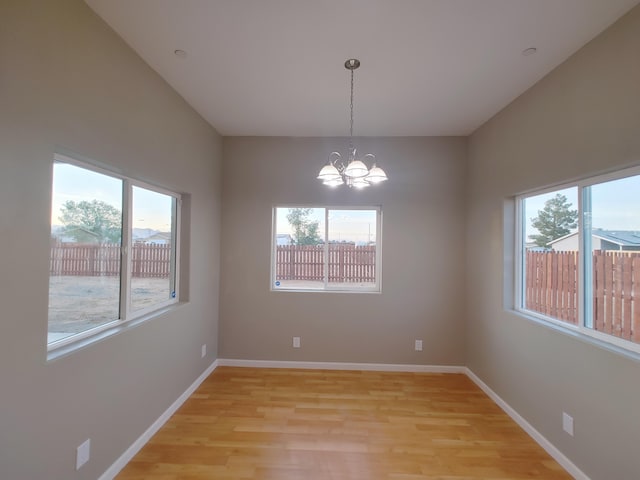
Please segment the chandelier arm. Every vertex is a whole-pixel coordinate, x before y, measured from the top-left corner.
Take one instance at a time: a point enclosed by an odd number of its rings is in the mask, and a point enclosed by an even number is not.
[[[371,158],[372,160],[372,166],[375,167],[376,165],[376,158],[374,154],[368,153],[366,154],[365,154],[363,158],[366,159]]]
[[[345,168],[344,162],[340,153],[336,151],[329,153],[329,161],[333,166],[337,168],[341,175]]]

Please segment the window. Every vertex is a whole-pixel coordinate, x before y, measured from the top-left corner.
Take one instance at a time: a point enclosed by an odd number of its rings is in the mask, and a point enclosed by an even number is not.
[[[327,290],[346,291],[380,291],[380,251],[381,213],[379,208],[346,208],[300,207],[274,207],[273,218],[272,290],[323,291]]]
[[[51,349],[97,333],[122,322],[130,320],[177,301],[177,215],[178,195],[80,163],[68,157],[56,154],[53,166],[50,269],[48,323],[48,344]]]
[[[575,183],[556,190],[539,192],[518,197],[518,278],[516,309],[617,346],[640,353],[640,169],[636,168]]]

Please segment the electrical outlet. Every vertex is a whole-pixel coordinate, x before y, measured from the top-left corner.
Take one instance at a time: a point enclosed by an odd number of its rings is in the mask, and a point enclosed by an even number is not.
[[[574,436],[574,420],[572,416],[571,416],[565,412],[563,412],[562,419],[563,430],[571,436]]]
[[[415,342],[415,351],[422,351],[423,349],[423,341],[421,340],[416,339]]]
[[[206,344],[203,344],[201,348],[201,358],[204,358],[206,355],[207,347],[206,349]]]
[[[293,337],[293,348],[300,348],[301,346],[301,337]]]
[[[90,455],[90,439],[87,440],[77,447],[76,464],[76,470],[79,470],[83,465],[89,461]]]

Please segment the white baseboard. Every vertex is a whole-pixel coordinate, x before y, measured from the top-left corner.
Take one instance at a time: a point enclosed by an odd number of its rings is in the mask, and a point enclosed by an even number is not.
[[[219,366],[267,368],[285,368],[308,369],[380,371],[399,372],[442,373],[460,373],[465,374],[480,388],[571,475],[577,480],[590,480],[588,476],[574,464],[558,449],[500,397],[474,373],[468,367],[458,366],[395,364],[350,363],[330,362],[312,362],[222,359],[217,359],[204,371],[182,395],[136,440],[110,467],[104,474],[100,476],[98,480],[112,480],[166,422],[212,372]]]
[[[466,373],[466,367],[462,366],[418,365],[410,364],[383,364],[361,363],[321,362],[277,361],[262,360],[218,359],[218,366],[266,368],[318,369],[335,370],[387,371],[394,372],[413,372],[436,373]]]
[[[480,388],[527,433],[550,455],[570,474],[577,480],[590,480],[588,476],[583,472],[573,463],[556,447],[530,424],[514,409],[500,397],[474,373],[469,368],[465,368],[467,376]]]
[[[166,422],[201,384],[215,369],[218,365],[218,359],[209,366],[164,413],[129,447],[99,478],[99,480],[112,480],[141,449],[150,439]]]

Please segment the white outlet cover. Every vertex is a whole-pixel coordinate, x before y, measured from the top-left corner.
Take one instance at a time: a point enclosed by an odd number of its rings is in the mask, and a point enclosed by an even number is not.
[[[423,349],[423,341],[421,340],[415,340],[415,350],[418,351],[422,351]]]
[[[300,348],[301,340],[301,338],[299,337],[293,337],[293,348]]]
[[[79,470],[83,465],[89,461],[90,455],[90,439],[87,440],[77,447],[76,464],[76,470]]]
[[[207,349],[206,348],[206,344],[203,344],[201,348],[201,357],[204,358],[206,354]]]
[[[574,418],[565,412],[563,412],[562,420],[563,430],[567,433],[572,436],[574,435]]]

